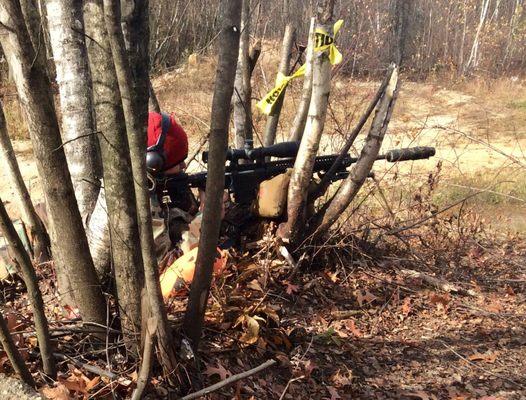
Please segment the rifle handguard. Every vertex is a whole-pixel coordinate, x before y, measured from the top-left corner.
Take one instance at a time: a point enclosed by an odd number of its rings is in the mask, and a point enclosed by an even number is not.
[[[385,159],[390,162],[396,162],[401,161],[414,160],[427,159],[434,156],[436,152],[435,148],[431,147],[415,147],[413,148],[409,148],[392,150],[388,151],[385,155]]]

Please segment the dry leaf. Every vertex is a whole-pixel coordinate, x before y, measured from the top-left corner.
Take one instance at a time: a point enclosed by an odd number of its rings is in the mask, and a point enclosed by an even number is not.
[[[286,283],[287,287],[286,288],[286,293],[289,295],[291,295],[299,290],[299,286],[298,285],[294,285],[287,282]]]
[[[259,333],[260,327],[258,321],[253,317],[245,315],[243,320],[243,324],[246,331],[240,336],[240,341],[247,344],[252,344],[256,343],[259,337]]]
[[[364,304],[364,303],[369,304],[378,299],[378,298],[367,290],[365,290],[365,295],[362,290],[358,290],[356,293],[357,302],[359,303],[360,307]]]
[[[436,293],[432,293],[429,300],[433,304],[437,305],[438,308],[446,309],[448,304],[451,300],[451,296],[447,293],[442,295]]]
[[[264,292],[264,291],[260,285],[260,284],[257,279],[255,279],[253,280],[247,284],[247,287],[253,290],[260,291],[260,292]]]
[[[326,386],[327,389],[330,395],[331,395],[330,400],[334,400],[341,399],[343,398],[340,396],[335,388],[331,386]]]
[[[219,361],[216,368],[210,364],[206,364],[206,368],[204,372],[203,373],[208,376],[218,375],[221,381],[232,375]]]
[[[476,353],[470,356],[467,358],[471,361],[483,361],[489,363],[493,363],[496,361],[497,357],[497,352],[488,352],[483,354],[481,353]]]
[[[345,326],[354,336],[359,337],[363,337],[363,333],[356,327],[355,322],[355,321],[351,319],[352,320],[346,320],[344,323]]]
[[[404,393],[404,395],[410,397],[419,399],[424,400],[436,400],[436,398],[434,395],[430,395],[423,391],[417,391],[413,392],[410,392]]]
[[[404,300],[402,307],[402,313],[406,316],[408,316],[412,309],[411,304],[411,299],[410,297],[406,297]]]
[[[64,385],[60,384],[56,385],[58,386],[52,388],[48,386],[41,389],[40,388],[40,392],[46,399],[53,400],[70,400],[71,398],[69,392],[69,390]]]

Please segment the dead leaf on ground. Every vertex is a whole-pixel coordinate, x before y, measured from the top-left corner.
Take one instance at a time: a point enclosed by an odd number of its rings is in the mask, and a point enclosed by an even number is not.
[[[363,337],[363,333],[361,332],[359,328],[357,328],[354,320],[350,319],[343,322],[343,323],[348,331],[349,330],[354,336],[361,338],[359,337]]]
[[[403,393],[403,395],[411,398],[425,400],[437,400],[437,397],[432,394],[429,394],[423,391],[416,391],[414,392],[409,392]]]
[[[411,299],[410,297],[406,297],[401,308],[402,312],[404,316],[408,316],[412,309],[411,304]]]
[[[40,392],[46,399],[53,400],[70,400],[71,398],[69,391],[67,387],[59,383],[56,387],[51,387],[47,386],[41,389],[40,388]]]
[[[331,396],[330,399],[330,400],[334,400],[341,399],[343,398],[340,396],[335,388],[331,386],[326,386],[326,388]]]
[[[294,285],[288,282],[284,282],[286,283],[286,293],[289,295],[291,295],[299,291],[299,287],[298,285]]]
[[[228,371],[218,360],[217,367],[215,367],[211,364],[206,364],[206,368],[204,372],[203,373],[208,376],[218,375],[221,381],[225,380],[227,378],[232,375],[230,371]]]
[[[497,352],[488,352],[484,353],[476,353],[467,357],[471,361],[483,361],[489,363],[493,363],[496,361],[498,354]]]
[[[358,289],[355,293],[358,304],[359,302],[360,308],[365,302],[365,304],[369,304],[378,299],[378,298],[367,290],[363,291]]]
[[[261,286],[257,279],[255,279],[253,280],[247,284],[247,287],[253,290],[260,291],[260,292],[264,292],[264,291]]]
[[[444,294],[432,293],[429,299],[431,303],[436,305],[438,309],[446,309],[448,305],[451,300],[451,296],[447,293]]]
[[[259,323],[256,319],[263,320],[262,318],[258,317],[252,317],[247,315],[243,315],[238,319],[237,326],[241,320],[244,328],[244,333],[240,336],[240,341],[246,344],[253,344],[257,342],[259,337],[259,333],[260,327]]]

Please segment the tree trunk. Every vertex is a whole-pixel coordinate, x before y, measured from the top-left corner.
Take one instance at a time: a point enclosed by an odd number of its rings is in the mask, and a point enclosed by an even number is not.
[[[10,29],[0,36],[0,41],[7,59],[13,70],[17,91],[27,119],[38,170],[47,204],[49,216],[53,226],[52,251],[57,261],[61,263],[60,271],[67,271],[81,315],[87,321],[106,323],[106,307],[93,264],[79,211],[77,206],[65,155],[61,145],[60,133],[49,82],[44,68],[35,58],[33,49],[23,19],[19,3],[14,0],[1,0],[0,5],[0,22]]]
[[[138,91],[131,85],[136,81],[135,88],[144,86],[139,81],[145,81],[148,88],[149,79],[148,68],[136,68],[137,73],[134,80],[126,52],[124,38],[120,25],[120,5],[118,0],[104,0],[105,17],[122,98],[130,147],[132,168],[135,179],[135,189],[140,225],[140,242],[145,274],[145,280],[151,314],[156,316],[157,322],[156,326],[160,360],[166,376],[170,376],[176,366],[174,347],[162,296],[160,286],[153,234],[149,194],[148,190],[145,159],[146,147],[146,137],[147,105],[148,91],[142,91],[140,99]],[[145,9],[141,17],[146,23],[138,23],[130,24],[132,49],[133,58],[147,63],[149,58],[141,56],[135,52],[148,48],[138,45],[133,46],[134,38],[143,38],[147,43],[148,37],[148,31],[142,35],[138,35],[133,31],[140,26],[147,27],[148,14]]]
[[[25,283],[28,293],[29,302],[32,308],[35,322],[36,332],[42,360],[44,372],[50,377],[54,379],[56,376],[56,369],[55,362],[53,357],[47,320],[45,315],[44,306],[41,293],[38,284],[38,280],[29,256],[25,250],[23,245],[6,211],[0,198],[0,229],[14,255],[17,262],[22,272],[23,279]]]
[[[84,36],[82,8],[81,0],[46,0],[47,14],[53,17],[47,19],[56,71],[57,81],[59,87],[60,101],[62,116],[62,139],[80,213],[85,226],[95,206],[100,188],[99,184],[102,174],[97,142],[92,100],[91,83]]]
[[[482,0],[480,17],[470,54],[467,62],[465,66],[464,73],[468,73],[471,69],[475,68],[478,64],[479,42],[480,35],[484,26],[484,25],[488,11],[490,0]]]
[[[46,45],[44,39],[44,35],[43,27],[37,1],[35,0],[20,0],[20,3],[31,42],[39,60],[39,62],[47,67],[47,62]]]
[[[48,74],[49,79],[53,84],[56,80],[56,71],[51,48],[51,43],[49,30],[47,24],[47,13],[45,5],[43,0],[22,0],[31,2],[36,3],[40,17],[41,38],[43,44],[41,46],[44,52],[45,56],[45,68]]]
[[[14,370],[26,384],[32,387],[35,387],[35,383],[30,372],[29,371],[12,338],[9,331],[7,324],[1,312],[0,313],[0,343],[3,349],[6,353],[9,359]]]
[[[349,175],[339,188],[325,212],[318,216],[316,225],[316,236],[321,236],[331,227],[342,214],[355,197],[365,181],[372,167],[380,149],[396,101],[396,97],[398,90],[398,68],[395,67],[392,71],[388,84],[383,95],[378,104],[377,110],[364,146],[357,163],[353,167]]]
[[[292,126],[289,137],[289,140],[294,141],[301,141],[305,128],[308,113],[312,95],[312,76],[314,53],[314,36],[315,18],[311,18],[307,48],[306,52],[305,73],[301,99]]]
[[[312,98],[308,114],[304,135],[302,139],[291,177],[288,194],[287,209],[288,220],[280,229],[279,234],[286,240],[295,245],[304,226],[308,189],[312,176],[314,163],[324,126],[327,110],[330,91],[331,65],[327,51],[319,51],[314,53],[313,68],[313,83]],[[321,29],[327,32],[332,32],[332,9],[334,5],[333,1],[329,0],[324,2],[324,6],[318,9],[318,18],[316,24],[316,29]]]
[[[228,129],[230,113],[230,101],[232,97],[239,43],[239,31],[241,4],[241,0],[223,0],[221,14],[221,38],[219,42],[219,56],[212,107],[209,156],[208,163],[208,175],[206,185],[206,197],[197,258],[195,275],[191,286],[187,308],[183,324],[183,329],[192,342],[193,348],[197,349],[201,335],[212,276],[213,263],[216,257],[216,248],[220,229],[222,204],[224,187],[224,177],[226,153],[228,142]]]
[[[161,110],[159,102],[152,84],[150,79],[149,82],[149,109],[152,111],[157,113],[161,113]]]
[[[292,49],[295,39],[295,30],[291,24],[286,24],[281,51],[280,63],[278,69],[278,79],[280,75],[286,76],[289,74],[291,55],[292,57]],[[286,92],[286,88],[285,87],[267,119],[264,137],[264,146],[268,146],[273,145],[275,141],[277,128],[281,111],[283,105]]]
[[[87,0],[84,4],[85,25],[88,38],[87,45],[90,68],[92,76],[95,109],[98,129],[100,133],[99,141],[103,163],[104,187],[108,214],[111,243],[112,263],[114,271],[120,315],[123,329],[129,340],[129,349],[138,350],[138,336],[141,324],[140,309],[140,295],[144,280],[142,260],[140,254],[139,231],[137,221],[135,192],[131,190],[134,186],[121,94],[119,88],[109,38],[105,24],[102,0]]]
[[[44,262],[50,260],[50,242],[49,237],[42,221],[36,212],[19,168],[7,129],[2,103],[0,101],[0,149],[3,155],[4,162],[19,203],[22,219],[29,229],[32,242],[33,259],[37,262]]]
[[[234,109],[233,113],[234,117],[234,140],[236,148],[240,149],[244,148],[246,142],[252,140],[252,122],[251,99],[251,83],[250,60],[249,48],[250,46],[250,0],[242,0],[241,29],[238,58],[236,72],[233,99]]]

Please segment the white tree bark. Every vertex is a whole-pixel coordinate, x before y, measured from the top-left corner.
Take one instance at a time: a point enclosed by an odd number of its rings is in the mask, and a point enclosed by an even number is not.
[[[241,31],[238,60],[237,64],[233,100],[234,107],[233,111],[234,131],[235,136],[234,140],[236,148],[244,148],[245,142],[252,139],[252,132],[251,93],[251,81],[249,52],[250,38],[250,0],[243,0],[242,8]]]
[[[305,129],[293,170],[289,187],[287,205],[287,223],[280,230],[280,235],[294,243],[299,233],[303,227],[306,202],[315,159],[324,127],[327,111],[330,89],[331,65],[327,51],[314,53],[313,66],[312,98],[309,108]],[[317,22],[316,27],[331,33],[332,25],[329,21],[322,23]]]
[[[312,74],[314,51],[314,34],[315,18],[311,18],[309,33],[308,43],[306,51],[305,73],[301,99],[292,126],[289,138],[292,141],[298,141],[302,138],[304,131],[312,95]]]
[[[480,35],[484,26],[484,25],[488,11],[490,0],[482,0],[481,7],[481,12],[478,26],[475,35],[469,58],[465,66],[465,73],[469,72],[469,71],[477,66],[479,59],[479,43]]]
[[[56,78],[59,86],[60,102],[62,114],[62,136],[65,151],[78,205],[84,224],[86,224],[95,206],[99,191],[99,181],[102,175],[99,155],[97,149],[95,121],[92,112],[93,108],[90,77],[84,35],[82,10],[79,2],[75,0],[46,0],[48,20],[52,51],[56,67]]]

